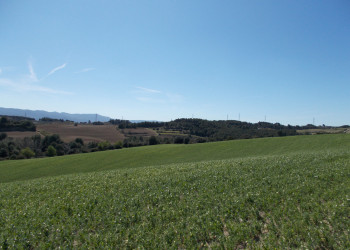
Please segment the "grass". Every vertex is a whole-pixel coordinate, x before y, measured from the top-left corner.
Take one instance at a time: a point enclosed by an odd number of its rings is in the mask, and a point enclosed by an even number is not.
[[[240,158],[254,156],[279,155],[295,152],[316,151],[321,150],[350,148],[350,134],[342,135],[328,135],[306,136],[299,136],[280,138],[266,138],[246,140],[239,140],[199,144],[181,145],[162,145],[150,146],[84,154],[73,155],[61,157],[15,161],[4,161],[0,162],[0,182],[7,182],[68,174],[100,171],[116,169],[130,168],[180,163],[227,159]]]
[[[0,162],[2,180],[5,168],[15,181],[0,183],[0,248],[136,248],[157,249],[180,248],[263,248],[350,249],[350,139],[349,135],[320,135],[235,141],[190,145],[165,145],[36,160]],[[26,174],[35,173],[23,181],[24,176],[21,172],[26,165],[30,169]],[[41,171],[46,171],[43,178],[39,178]]]
[[[0,184],[0,243],[3,247],[16,248],[146,248],[151,249],[216,247],[221,248],[334,248],[345,249],[350,247],[349,232],[350,155],[348,151],[321,153],[296,153],[289,156],[274,156],[248,157],[244,159],[213,161],[195,163],[173,164],[165,166],[127,169],[44,178],[28,181]]]

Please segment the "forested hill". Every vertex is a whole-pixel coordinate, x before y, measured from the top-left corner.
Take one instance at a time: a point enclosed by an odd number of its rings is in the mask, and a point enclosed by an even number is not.
[[[279,123],[270,123],[266,122],[252,123],[244,122],[233,120],[226,120],[212,121],[200,119],[194,119],[182,118],[167,122],[143,122],[135,124],[128,121],[113,120],[112,123],[119,125],[119,128],[134,128],[138,127],[158,129],[159,130],[178,131],[184,134],[192,135],[201,137],[205,137],[212,141],[220,140],[253,138],[266,137],[283,136],[296,135],[298,129],[314,128],[315,126],[311,125],[303,126],[304,127],[290,125],[286,126]]]
[[[0,132],[17,131],[36,131],[36,127],[34,123],[31,121],[34,119],[28,119],[24,117],[8,117],[2,116],[4,117],[0,117]]]

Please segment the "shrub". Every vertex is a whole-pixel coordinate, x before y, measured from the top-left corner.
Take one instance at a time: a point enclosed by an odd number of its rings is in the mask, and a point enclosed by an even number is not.
[[[121,141],[119,141],[115,143],[114,146],[115,149],[121,149],[123,146],[123,142]]]
[[[93,148],[97,148],[98,147],[98,143],[94,142],[89,142],[88,144],[88,148],[93,149]]]
[[[0,136],[0,141],[6,139],[7,135],[6,133],[1,133]]]
[[[35,156],[35,153],[28,147],[25,148],[21,150],[21,154],[26,158],[29,159]]]
[[[149,145],[154,145],[158,144],[158,141],[156,137],[155,136],[151,136],[149,139]]]
[[[51,145],[50,145],[47,150],[46,155],[47,153],[47,156],[51,157],[56,156],[57,153],[55,148]]]
[[[184,143],[184,138],[180,137],[176,137],[174,141],[175,144],[180,144]]]
[[[84,145],[83,139],[81,138],[77,138],[76,137],[75,142],[79,144]]]
[[[110,149],[111,144],[107,141],[102,141],[104,142],[100,142],[98,145],[98,149],[101,151],[105,151],[104,150]]]
[[[0,157],[4,158],[8,156],[8,153],[6,149],[4,148],[0,148]]]

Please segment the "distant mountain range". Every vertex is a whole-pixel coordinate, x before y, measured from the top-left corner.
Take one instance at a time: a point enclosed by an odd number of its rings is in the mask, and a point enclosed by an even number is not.
[[[109,121],[112,118],[105,116],[104,116],[97,114],[72,114],[61,112],[51,112],[40,110],[28,110],[20,109],[8,108],[4,108],[0,107],[0,115],[15,116],[23,116],[33,118],[37,120],[41,118],[46,117],[55,119],[59,119],[68,120],[76,122],[88,122],[89,120],[92,122],[98,121],[105,122]]]

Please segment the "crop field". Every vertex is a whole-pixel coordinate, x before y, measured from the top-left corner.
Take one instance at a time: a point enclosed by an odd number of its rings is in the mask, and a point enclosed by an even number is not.
[[[153,136],[157,136],[157,133],[151,129],[145,128],[125,128],[127,129],[122,129],[121,132],[122,133],[126,136],[128,137],[133,136],[143,136],[148,137]]]
[[[7,136],[13,138],[20,138],[31,137],[35,135],[39,135],[41,134],[37,132],[27,131],[9,131],[11,132],[6,132]]]
[[[318,135],[233,141],[188,145],[161,145],[43,159],[0,162],[0,248],[144,248],[148,249],[187,248],[270,248],[349,249],[350,243],[350,135]]]
[[[84,142],[89,142],[93,141],[95,142],[108,141],[112,143],[119,141],[122,141],[125,137],[120,131],[116,129],[116,126],[112,125],[98,125],[80,124],[76,126],[72,123],[63,123],[55,122],[53,123],[39,123],[37,126],[37,131],[43,136],[55,134],[59,134],[61,139],[65,142],[69,142],[74,140],[79,137],[79,138],[83,138]]]
[[[308,129],[298,130],[296,131],[300,134],[335,134],[350,133],[350,129],[348,128],[325,128],[321,129],[319,128],[317,129]]]

